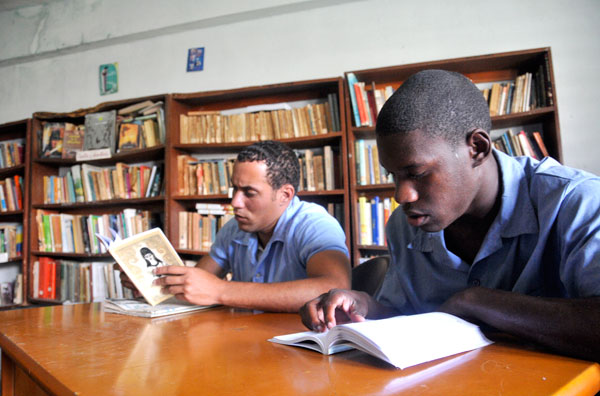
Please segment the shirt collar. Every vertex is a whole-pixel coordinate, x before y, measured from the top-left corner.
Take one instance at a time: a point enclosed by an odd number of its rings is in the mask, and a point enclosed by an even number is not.
[[[490,227],[486,240],[492,238],[499,242],[499,238],[493,238],[493,234],[505,238],[515,237],[524,234],[530,234],[539,232],[538,222],[529,195],[529,185],[527,176],[522,166],[513,158],[493,148],[493,152],[498,164],[502,182],[502,194],[500,210],[498,215]],[[414,238],[407,247],[425,252],[433,251],[434,241],[444,246],[443,231],[431,233],[416,228]],[[493,245],[498,245],[492,241]]]
[[[499,223],[499,234],[503,237],[509,238],[525,234],[537,233],[539,230],[538,220],[530,198],[529,189],[529,179],[522,165],[513,158],[501,152],[494,149],[494,154],[499,165],[502,179],[502,200],[499,215],[492,226],[497,222]]]

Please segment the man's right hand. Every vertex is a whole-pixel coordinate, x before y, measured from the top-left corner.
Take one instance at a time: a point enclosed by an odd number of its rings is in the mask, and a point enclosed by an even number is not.
[[[300,310],[300,314],[304,325],[313,331],[322,332],[335,326],[342,323],[364,321],[367,316],[371,298],[367,293],[349,290],[333,289],[306,303]]]

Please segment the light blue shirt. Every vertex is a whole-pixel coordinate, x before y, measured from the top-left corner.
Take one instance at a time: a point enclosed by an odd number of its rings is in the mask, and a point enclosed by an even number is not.
[[[219,231],[210,252],[210,256],[223,268],[227,271],[232,271],[234,281],[266,283],[289,281],[307,278],[306,265],[309,260],[314,254],[324,251],[333,250],[342,252],[348,256],[348,252],[345,242],[345,235],[338,221],[328,213],[322,206],[312,203],[301,201],[295,196],[278,221],[271,238],[258,259],[256,257],[259,244],[256,233],[250,233],[240,230],[236,221],[232,219]]]
[[[407,314],[433,311],[454,294],[472,285],[477,285],[535,296],[570,298],[600,296],[600,177],[564,166],[550,158],[539,161],[526,157],[513,158],[494,150],[494,154],[500,166],[502,185],[502,201],[498,215],[492,224],[472,265],[465,262],[446,248],[443,231],[432,233],[425,232],[408,224],[404,213],[400,208],[393,213],[386,227],[391,258],[391,265],[377,296],[378,300]]]

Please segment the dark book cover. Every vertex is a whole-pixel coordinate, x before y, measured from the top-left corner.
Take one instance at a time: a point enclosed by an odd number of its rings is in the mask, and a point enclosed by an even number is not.
[[[109,148],[113,154],[116,146],[115,145],[116,111],[112,109],[112,111],[93,113],[85,115],[85,125],[84,150],[91,150]]]
[[[76,153],[83,150],[85,127],[82,125],[77,125],[77,126],[68,123],[65,129],[63,139],[62,158],[73,159],[76,157]]]
[[[89,254],[91,252],[90,239],[88,229],[88,221],[87,223],[88,216],[81,216],[80,218],[82,234],[84,246],[84,251]]]
[[[49,122],[44,124],[42,135],[42,146],[40,155],[44,158],[62,158],[63,139],[65,127],[65,123],[51,123]]]

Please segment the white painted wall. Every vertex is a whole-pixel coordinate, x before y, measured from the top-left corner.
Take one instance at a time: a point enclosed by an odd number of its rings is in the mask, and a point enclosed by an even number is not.
[[[63,0],[44,5],[0,13],[0,123],[26,118],[36,111],[69,111],[107,101],[155,94],[223,89],[343,75],[344,71],[548,46],[552,48],[565,163],[600,174],[600,129],[598,120],[600,76],[600,0],[487,0],[421,1],[389,0],[201,0]],[[119,93],[100,97],[98,87],[98,65],[112,62],[119,62]],[[206,47],[205,71],[185,73],[185,61],[188,47]]]

